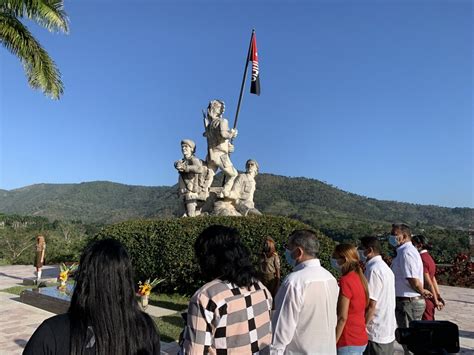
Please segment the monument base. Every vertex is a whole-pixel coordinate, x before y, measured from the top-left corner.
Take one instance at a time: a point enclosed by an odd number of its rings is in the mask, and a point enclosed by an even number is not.
[[[65,290],[61,290],[56,287],[42,287],[31,289],[24,290],[20,295],[20,301],[26,304],[57,314],[66,313],[69,307],[70,302],[72,293],[72,288],[69,284]]]

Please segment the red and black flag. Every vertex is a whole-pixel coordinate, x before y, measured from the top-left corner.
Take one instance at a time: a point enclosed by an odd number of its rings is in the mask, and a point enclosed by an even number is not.
[[[250,93],[258,95],[260,95],[260,89],[259,66],[258,53],[257,49],[256,36],[253,32],[251,44],[251,48],[249,60],[250,61],[252,62],[252,75],[251,80]]]

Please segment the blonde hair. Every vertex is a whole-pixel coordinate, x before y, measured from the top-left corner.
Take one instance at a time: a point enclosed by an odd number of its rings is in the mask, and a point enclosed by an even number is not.
[[[36,238],[36,249],[37,251],[41,251],[45,248],[46,242],[45,244],[45,239],[43,235],[38,235]]]
[[[341,265],[341,271],[344,276],[351,271],[355,271],[358,275],[364,288],[365,293],[366,297],[366,307],[368,306],[369,302],[368,284],[363,272],[362,268],[360,264],[359,255],[356,247],[350,244],[343,243],[336,246],[333,255],[338,258],[344,259],[343,265]]]
[[[275,242],[274,242],[273,238],[267,236],[264,242],[263,254],[268,258],[274,255],[277,255],[276,250]]]

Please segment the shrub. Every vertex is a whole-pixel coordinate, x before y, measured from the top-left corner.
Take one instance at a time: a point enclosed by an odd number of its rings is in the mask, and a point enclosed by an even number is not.
[[[207,227],[214,224],[219,224],[235,228],[239,231],[243,241],[252,252],[253,261],[257,262],[265,236],[270,236],[275,240],[281,260],[282,270],[282,275],[286,275],[290,270],[284,259],[284,249],[283,245],[290,233],[296,229],[312,228],[298,221],[283,217],[269,216],[235,217],[221,217],[207,216],[205,217],[153,220],[137,220],[120,223],[106,227],[97,235],[95,239],[101,239],[109,237],[121,241],[128,249],[134,268],[136,280],[141,280],[151,277],[167,278],[165,282],[159,285],[162,291],[175,291],[187,294],[191,294],[205,282],[200,275],[194,255],[193,247],[196,237]],[[316,231],[321,246],[320,251],[320,258],[324,267],[329,268],[329,260],[334,247],[334,242],[321,233]]]
[[[454,258],[452,265],[448,266],[444,266],[438,267],[436,277],[440,284],[448,285],[452,286],[474,288],[474,263],[470,261],[468,254],[460,253]]]

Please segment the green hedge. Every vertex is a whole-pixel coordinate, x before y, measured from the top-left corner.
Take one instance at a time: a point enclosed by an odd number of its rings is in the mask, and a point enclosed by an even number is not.
[[[282,274],[286,275],[290,270],[288,265],[285,261],[283,243],[287,241],[288,235],[295,229],[312,228],[304,223],[284,217],[268,216],[255,216],[253,217],[204,217],[154,220],[134,220],[105,227],[95,238],[100,239],[110,237],[121,241],[129,251],[137,280],[143,280],[149,277],[166,278],[165,282],[158,287],[162,291],[175,291],[186,294],[191,294],[204,283],[199,273],[198,267],[194,257],[193,247],[196,237],[207,227],[214,224],[218,224],[233,227],[239,231],[243,241],[251,249],[255,263],[261,250],[263,239],[267,236],[271,236],[276,242],[282,263]],[[317,233],[321,246],[320,256],[323,266],[330,268],[329,259],[334,247],[334,242],[318,231]]]

